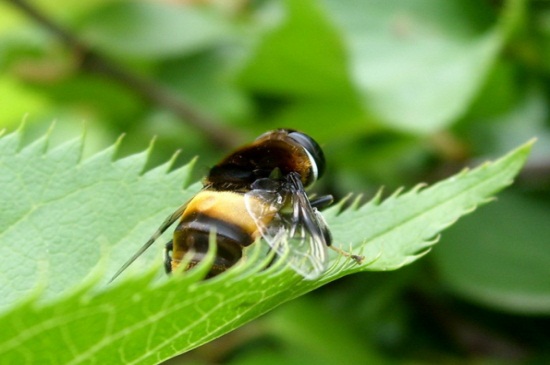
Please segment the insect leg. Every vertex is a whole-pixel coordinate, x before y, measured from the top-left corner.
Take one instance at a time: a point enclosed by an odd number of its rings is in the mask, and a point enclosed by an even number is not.
[[[334,199],[333,199],[332,195],[324,195],[312,199],[310,202],[311,206],[316,208],[320,210],[328,206],[332,203]]]
[[[269,262],[266,266],[266,269],[270,267],[277,261],[278,257],[277,255],[273,255],[272,252],[273,252],[273,248],[269,247],[268,249],[267,256],[272,255],[272,257]]]
[[[335,251],[339,254],[347,258],[351,258],[353,260],[359,265],[361,265],[363,262],[365,258],[363,256],[352,254],[338,247],[332,245],[328,247]]]
[[[172,270],[172,264],[171,266],[172,258],[170,254],[172,252],[173,248],[173,240],[170,240],[165,246],[165,257],[164,262],[165,270],[167,274],[170,274]]]

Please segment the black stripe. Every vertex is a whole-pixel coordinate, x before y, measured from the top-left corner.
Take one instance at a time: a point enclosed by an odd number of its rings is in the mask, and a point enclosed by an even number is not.
[[[209,233],[213,227],[215,228],[218,235],[222,236],[237,242],[246,247],[252,243],[253,243],[253,238],[242,228],[238,225],[233,223],[214,218],[202,213],[193,213],[183,219],[176,229],[176,231],[182,231],[186,229],[191,229],[202,232]]]

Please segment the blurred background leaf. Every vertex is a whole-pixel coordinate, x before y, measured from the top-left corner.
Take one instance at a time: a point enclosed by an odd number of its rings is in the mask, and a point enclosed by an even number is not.
[[[127,135],[118,153],[122,156],[145,149],[153,135],[157,136],[156,148],[148,163],[151,168],[167,160],[175,150],[182,150],[176,166],[199,154],[195,181],[232,146],[248,140],[269,129],[281,126],[298,128],[314,136],[325,149],[329,169],[314,190],[341,197],[351,192],[373,195],[382,186],[388,191],[422,182],[434,182],[478,161],[499,155],[534,136],[539,139],[517,184],[505,195],[446,232],[432,254],[408,268],[390,273],[364,273],[335,282],[205,347],[171,362],[200,363],[330,363],[369,359],[373,362],[549,362],[549,241],[544,222],[550,212],[550,142],[549,138],[550,2],[543,0],[424,0],[282,1],[268,0],[194,1],[190,0],[138,1],[33,1],[31,6],[47,19],[46,24],[21,9],[21,0],[0,1],[0,127],[15,130],[24,119],[27,125],[26,139],[32,140],[56,122],[51,144],[79,134],[83,124],[87,131],[85,157],[109,145],[123,132]],[[54,23],[80,42],[76,46],[47,27]],[[122,70],[129,79],[115,75],[112,70]]]

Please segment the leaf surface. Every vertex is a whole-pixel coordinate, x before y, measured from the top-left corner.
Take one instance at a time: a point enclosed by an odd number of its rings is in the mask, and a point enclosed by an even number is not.
[[[401,131],[422,134],[440,130],[463,115],[491,69],[520,11],[519,1],[507,1],[501,23],[496,20],[491,9],[476,1],[400,0],[376,1],[350,1],[324,0],[323,4],[341,32],[343,40],[350,54],[350,73],[365,108],[377,116],[382,124]]]
[[[414,189],[401,195],[396,194],[380,203],[377,198],[360,207],[353,207],[340,213],[339,205],[324,212],[338,246],[363,253],[367,260],[360,266],[342,257],[332,256],[330,269],[317,281],[305,281],[279,260],[268,269],[264,269],[269,259],[262,254],[261,245],[254,245],[246,253],[247,259],[222,275],[207,281],[199,280],[209,267],[207,262],[184,275],[157,279],[159,272],[160,243],[112,285],[106,285],[107,278],[144,242],[165,216],[197,191],[198,184],[181,190],[182,183],[188,178],[190,165],[167,173],[169,164],[143,173],[147,152],[117,160],[113,159],[114,147],[85,160],[80,159],[81,139],[48,150],[46,137],[26,146],[20,146],[20,131],[0,138],[0,197],[5,207],[0,216],[0,237],[3,315],[0,319],[0,357],[8,363],[22,362],[66,364],[103,363],[152,364],[189,350],[222,335],[283,303],[344,275],[362,271],[395,269],[416,260],[435,242],[433,238],[459,217],[485,202],[497,191],[510,184],[528,155],[531,144],[526,144],[497,161],[457,175],[426,189]],[[51,348],[64,348],[63,352],[52,352]]]

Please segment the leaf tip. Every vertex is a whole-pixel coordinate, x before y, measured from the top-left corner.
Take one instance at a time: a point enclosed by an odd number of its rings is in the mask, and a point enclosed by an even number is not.
[[[177,149],[172,155],[168,161],[168,162],[166,165],[166,172],[170,171],[173,167],[178,157],[181,153],[181,149]]]
[[[27,125],[28,113],[24,115],[19,126],[16,130],[15,132],[21,134],[26,130]]]
[[[147,156],[148,158],[152,155],[156,142],[158,138],[157,134],[156,136],[155,134],[151,139],[148,146],[146,150]]]
[[[47,130],[43,138],[44,138],[43,153],[46,153],[49,147],[49,143],[57,124],[57,120],[53,120]]]
[[[126,133],[122,133],[117,139],[115,143],[113,144],[112,148],[111,161],[113,161],[113,163],[116,159],[116,156],[121,146],[122,142],[126,135]]]
[[[380,187],[375,194],[371,200],[372,204],[378,205],[381,202],[384,190],[384,186],[380,186]]]
[[[532,148],[534,145],[538,140],[538,138],[536,137],[534,137],[529,140],[523,145],[518,148],[522,149],[528,153],[529,153]]]

